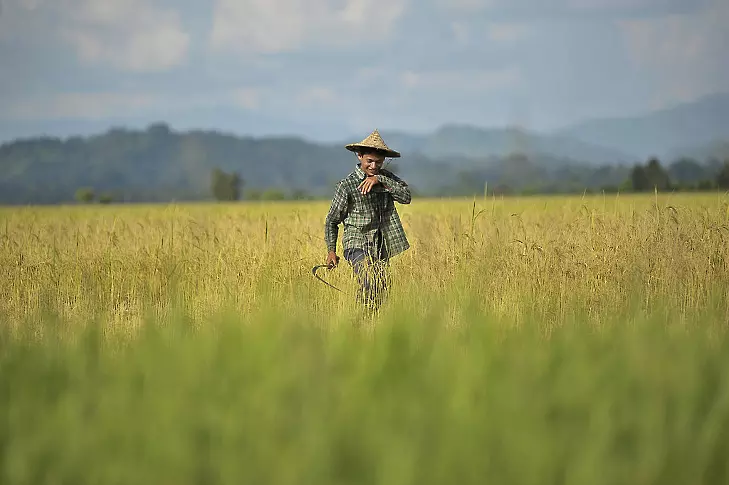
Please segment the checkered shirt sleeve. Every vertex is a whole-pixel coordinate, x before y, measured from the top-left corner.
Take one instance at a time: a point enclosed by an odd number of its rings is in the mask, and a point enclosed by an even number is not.
[[[409,204],[411,201],[411,194],[407,183],[392,173],[390,172],[384,172],[388,175],[382,174],[376,176],[386,191],[390,193],[395,201],[402,204]]]
[[[347,215],[348,203],[348,195],[344,186],[346,182],[342,181],[337,184],[330,208],[325,221],[325,239],[328,251],[336,251],[337,240],[338,236],[338,226],[343,222]]]

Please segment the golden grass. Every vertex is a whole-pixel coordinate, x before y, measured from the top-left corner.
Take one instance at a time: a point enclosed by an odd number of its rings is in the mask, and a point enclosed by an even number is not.
[[[0,407],[8,416],[0,425],[0,483],[265,483],[480,484],[725,483],[729,472],[729,340],[725,331],[729,313],[729,198],[717,194],[601,197],[546,197],[477,200],[418,200],[400,209],[413,248],[393,262],[394,291],[382,314],[364,323],[354,300],[315,281],[309,270],[326,257],[322,235],[327,203],[265,203],[19,208],[0,209]],[[355,288],[345,263],[326,277],[349,292]]]
[[[634,317],[636,312],[692,320],[707,311],[716,319],[729,319],[729,195],[719,194],[572,196],[443,200],[415,199],[410,206],[397,205],[413,248],[392,262],[394,284],[388,306],[405,306],[424,315],[436,300],[448,304],[447,321],[457,326],[461,310],[469,304],[519,326],[528,317],[547,330],[576,317],[598,326],[616,316]],[[272,305],[317,315],[326,323],[349,321],[358,311],[351,295],[338,293],[312,278],[311,268],[324,260],[323,222],[329,205],[324,202],[274,202],[260,203],[0,208],[0,312],[8,324],[17,326],[51,310],[72,324],[103,317],[109,328],[127,332],[139,325],[146,310],[163,313],[173,307],[183,308],[194,322],[204,322],[208,316],[230,305],[243,315]],[[343,259],[339,268],[325,275],[333,284],[350,292],[355,290],[350,271]]]

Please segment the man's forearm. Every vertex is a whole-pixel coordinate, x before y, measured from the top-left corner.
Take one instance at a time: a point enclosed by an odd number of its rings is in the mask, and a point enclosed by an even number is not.
[[[336,246],[338,235],[338,225],[343,222],[346,216],[347,204],[347,196],[341,184],[338,184],[328,213],[325,220],[325,240],[328,251],[336,251]]]
[[[336,247],[338,235],[338,224],[331,221],[327,220],[325,224],[325,241],[327,246],[327,250],[332,252],[336,252]]]
[[[405,182],[396,180],[381,174],[376,176],[384,189],[390,193],[395,201],[404,204],[409,204],[411,201],[411,195],[409,187]]]

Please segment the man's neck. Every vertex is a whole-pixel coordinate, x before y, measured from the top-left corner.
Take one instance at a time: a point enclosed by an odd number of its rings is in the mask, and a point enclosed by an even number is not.
[[[356,164],[355,167],[355,171],[359,177],[366,178],[369,176],[361,167],[359,164]],[[378,174],[382,173],[382,171],[381,169],[378,173]]]

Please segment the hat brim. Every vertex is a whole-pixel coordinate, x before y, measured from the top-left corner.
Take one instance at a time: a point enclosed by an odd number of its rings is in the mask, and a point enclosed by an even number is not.
[[[385,155],[385,157],[394,158],[399,158],[402,156],[399,152],[392,150],[387,150],[377,147],[370,146],[359,144],[350,144],[345,146],[346,149],[352,152],[356,152],[363,149],[369,150],[373,150],[377,152]]]

